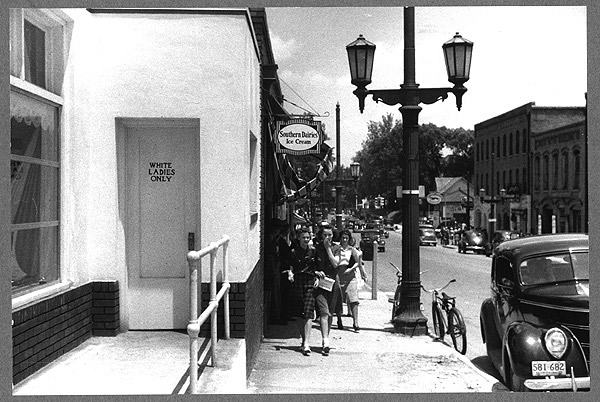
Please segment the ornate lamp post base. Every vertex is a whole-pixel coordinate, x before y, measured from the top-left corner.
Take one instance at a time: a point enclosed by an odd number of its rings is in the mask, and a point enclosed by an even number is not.
[[[425,335],[428,333],[427,324],[427,318],[421,313],[420,293],[421,281],[402,281],[401,285],[401,302],[397,311],[394,312],[394,316],[392,323],[396,332],[405,335]]]

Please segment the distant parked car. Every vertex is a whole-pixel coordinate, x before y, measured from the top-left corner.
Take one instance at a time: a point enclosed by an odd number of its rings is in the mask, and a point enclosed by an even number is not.
[[[556,234],[521,238],[501,243],[494,251],[491,267],[491,296],[482,303],[480,314],[480,325],[488,356],[509,388],[518,391],[590,390],[589,277],[589,239],[587,234]]]
[[[437,238],[434,229],[432,225],[419,225],[419,245],[426,245],[437,246]]]
[[[379,231],[376,229],[366,229],[361,232],[360,250],[361,249],[363,253],[363,260],[368,261],[373,260],[373,243],[376,242],[377,246],[379,252],[385,252],[385,240],[379,235]]]
[[[492,251],[494,249],[501,243],[508,240],[515,239],[520,237],[520,233],[516,231],[508,230],[499,230],[495,232],[494,233],[491,240],[491,247]]]
[[[471,251],[474,253],[481,254],[485,253],[487,256],[491,255],[491,247],[488,239],[484,232],[478,230],[472,229],[474,230],[468,230],[462,233],[460,240],[458,242],[458,253],[466,253],[467,251]]]

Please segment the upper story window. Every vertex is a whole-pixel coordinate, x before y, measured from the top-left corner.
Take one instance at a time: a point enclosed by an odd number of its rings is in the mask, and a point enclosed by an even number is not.
[[[536,154],[534,162],[534,190],[539,191],[540,189],[540,181],[541,167],[541,163],[540,156]]]
[[[543,190],[548,190],[549,188],[549,182],[550,166],[549,155],[544,155],[543,158]]]
[[[501,142],[500,137],[497,137],[496,140],[496,148],[497,152],[495,154],[497,158],[500,158],[501,154],[501,149],[500,144],[501,146],[500,140]]]
[[[580,187],[581,161],[580,150],[576,148],[573,152],[574,158],[574,171],[573,188],[575,189],[579,189]]]
[[[559,163],[558,152],[556,152],[552,154],[552,164],[553,174],[552,183],[552,187],[553,191],[558,189],[559,175]]]
[[[513,135],[512,131],[509,135],[509,142],[508,149],[509,155],[512,155],[513,153]]]
[[[519,154],[520,150],[520,146],[519,144],[520,138],[520,134],[518,130],[517,130],[515,134],[515,154]]]
[[[523,153],[527,153],[527,137],[526,130],[523,130],[523,136],[522,147],[522,151]]]
[[[569,166],[569,155],[568,151],[564,151],[562,154],[563,168],[563,189],[566,190],[569,188],[569,173],[570,175]]]

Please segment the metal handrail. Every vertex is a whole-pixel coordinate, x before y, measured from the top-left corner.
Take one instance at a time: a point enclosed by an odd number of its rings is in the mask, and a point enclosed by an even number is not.
[[[217,344],[217,310],[220,300],[223,299],[224,311],[224,324],[225,330],[224,339],[230,339],[229,298],[230,284],[228,278],[228,271],[229,261],[228,256],[229,236],[225,235],[218,241],[210,243],[207,247],[197,251],[190,251],[187,256],[190,272],[190,321],[187,327],[187,331],[190,337],[190,365],[189,369],[190,383],[190,391],[193,395],[198,393],[198,339],[201,327],[210,315],[211,321],[211,363],[213,367],[217,364],[216,348]],[[198,262],[205,256],[210,254],[210,301],[206,309],[198,317],[198,284],[201,280],[201,273],[198,269]],[[223,274],[221,290],[217,294],[217,284],[215,263],[219,247],[223,247]]]

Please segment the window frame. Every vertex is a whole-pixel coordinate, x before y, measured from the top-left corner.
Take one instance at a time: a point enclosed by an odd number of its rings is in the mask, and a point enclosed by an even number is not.
[[[34,162],[39,165],[57,168],[57,188],[56,192],[57,212],[57,223],[53,221],[52,225],[57,228],[57,279],[51,282],[42,284],[33,284],[12,290],[12,310],[65,290],[73,285],[72,281],[65,279],[66,268],[61,264],[63,251],[62,230],[62,213],[63,203],[61,191],[64,171],[61,165],[63,158],[61,146],[62,142],[62,107],[64,103],[61,94],[65,70],[64,56],[68,30],[72,29],[73,21],[63,12],[59,10],[41,9],[20,9],[10,8],[9,12],[10,64],[10,91],[32,98],[36,102],[44,103],[55,109],[56,120],[55,125],[58,154],[55,162],[42,159]],[[44,31],[45,35],[45,88],[25,80],[24,45],[25,47],[24,28],[25,20]],[[47,221],[24,224],[13,224],[11,219],[11,232],[25,226],[48,227]],[[21,160],[21,156],[10,154],[9,160]]]

